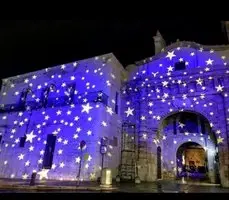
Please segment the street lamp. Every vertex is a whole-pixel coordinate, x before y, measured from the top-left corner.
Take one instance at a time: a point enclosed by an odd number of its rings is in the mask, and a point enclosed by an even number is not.
[[[81,168],[82,164],[81,166],[82,162],[83,153],[82,153],[84,148],[86,147],[86,143],[83,139],[80,143],[80,149],[81,153],[80,158],[79,168],[77,177],[78,181],[77,184],[79,187],[80,179]]]

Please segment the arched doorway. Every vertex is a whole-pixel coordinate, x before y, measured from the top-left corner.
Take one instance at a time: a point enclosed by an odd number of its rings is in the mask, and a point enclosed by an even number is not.
[[[184,177],[184,178],[196,180],[208,180],[208,163],[207,154],[204,148],[200,145],[194,142],[188,142],[184,143],[178,148],[176,158],[177,156],[177,177],[180,178]]]
[[[215,135],[211,128],[209,121],[205,117],[198,113],[190,112],[182,111],[184,112],[178,112],[168,116],[162,121],[159,131],[159,136],[161,139],[161,149],[162,147],[161,155],[163,159],[162,162],[163,179],[174,179],[188,176],[190,178],[202,180],[208,180],[212,183],[218,183],[218,177],[219,171],[217,155],[217,144]],[[189,158],[192,154],[196,155],[198,157],[197,161],[194,161]],[[181,173],[177,173],[180,171]]]

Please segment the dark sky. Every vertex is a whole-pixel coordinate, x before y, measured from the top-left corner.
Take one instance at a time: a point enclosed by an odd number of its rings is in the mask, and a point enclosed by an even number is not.
[[[181,40],[195,41],[202,44],[225,44],[226,40],[221,30],[221,26],[220,21],[199,21],[175,20],[171,21],[139,20],[15,20],[2,20],[0,23],[0,53],[1,73],[0,78],[16,75],[78,60],[87,58],[106,53],[113,52],[120,62],[125,66],[134,62],[145,58],[154,55],[154,46],[152,38],[155,34],[158,28],[168,44],[175,41],[178,37]]]

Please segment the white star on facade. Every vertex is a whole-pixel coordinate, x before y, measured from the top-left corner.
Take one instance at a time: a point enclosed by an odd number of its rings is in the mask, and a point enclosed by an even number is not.
[[[48,175],[49,169],[42,169],[42,171],[39,171],[37,174],[39,175],[39,179],[42,180],[44,177],[44,179],[48,179]]]
[[[77,133],[78,131],[78,133],[82,130],[79,126],[76,130]]]
[[[166,57],[166,58],[170,58],[168,59],[172,60],[172,58],[176,56],[174,53],[174,51],[170,52],[169,51]]]
[[[79,117],[77,115],[74,119],[74,121],[78,121],[79,119]]]
[[[166,69],[168,69],[168,72],[172,72],[174,67],[170,66]]]
[[[103,120],[101,124],[105,127],[107,127],[107,123],[104,121]]]
[[[40,151],[40,155],[44,155],[44,152],[46,151],[42,150]]]
[[[146,117],[145,116],[141,116],[141,120],[146,120]]]
[[[62,111],[60,110],[59,109],[56,113],[57,115],[61,115]]]
[[[212,60],[209,58],[206,62],[207,65],[212,65],[214,60]]]
[[[32,142],[32,140],[36,137],[38,136],[36,135],[34,135],[33,132],[33,130],[30,134],[26,134],[26,143],[28,140],[31,144]]]
[[[217,91],[218,92],[222,92],[224,87],[224,86],[219,85],[216,87]]]
[[[167,87],[168,83],[167,81],[163,81],[162,83],[163,87]]]
[[[25,162],[25,166],[29,166],[30,165],[30,161],[26,161],[28,162]]]
[[[86,112],[88,114],[90,110],[90,109],[94,108],[90,106],[88,102],[86,105],[82,105],[83,109],[82,109],[81,113]]]
[[[76,163],[80,163],[80,157],[77,157],[75,160]]]
[[[182,97],[184,100],[187,99],[187,94],[183,94]]]
[[[179,123],[178,127],[182,128],[186,125],[180,122]]]
[[[73,138],[76,139],[79,137],[78,134],[74,134]]]
[[[125,112],[128,118],[129,115],[131,115],[133,116],[133,113],[134,109],[131,109],[129,106],[127,111],[125,111]]]
[[[20,141],[20,139],[18,137],[15,141],[15,143],[19,143]]]
[[[26,79],[25,78],[24,83],[28,83],[29,81],[30,80]]]
[[[152,101],[151,103],[150,101],[148,104],[149,107],[152,107],[153,105]]]
[[[157,116],[156,119],[159,120],[162,118],[159,116]]]
[[[56,167],[56,165],[54,164],[52,164],[51,169],[55,169]]]
[[[114,112],[113,113],[112,108],[107,106],[107,108],[106,112],[108,112],[111,116]]]
[[[179,61],[182,62],[183,62],[183,58],[179,58]]]
[[[63,152],[63,150],[61,148],[59,151],[58,149],[58,153],[60,156]]]
[[[16,131],[16,129],[12,129],[11,132],[11,133],[15,133]]]
[[[23,160],[24,158],[24,154],[20,154],[18,157],[19,160]]]
[[[202,85],[203,81],[203,79],[200,79],[200,78],[196,80],[197,84]]]
[[[71,111],[69,111],[71,110],[67,111],[67,115],[71,115]]]
[[[40,158],[38,161],[39,164],[42,164],[43,160],[43,159]]]
[[[144,138],[142,139],[147,139],[147,134],[145,132],[142,137]]]
[[[64,162],[61,162],[59,166],[61,167],[59,168],[63,168],[65,166]]]
[[[159,72],[154,73],[152,72],[153,77],[156,77]]]
[[[64,140],[63,144],[66,145],[68,144],[68,140]]]
[[[32,147],[31,145],[29,148],[29,151],[33,151],[34,149],[33,145]]]
[[[92,133],[93,132],[89,130],[88,132],[87,130],[87,134],[89,137]]]
[[[23,180],[24,178],[24,180],[28,178],[29,175],[25,173],[22,177]]]
[[[180,84],[183,82],[180,80],[178,80],[177,83]]]

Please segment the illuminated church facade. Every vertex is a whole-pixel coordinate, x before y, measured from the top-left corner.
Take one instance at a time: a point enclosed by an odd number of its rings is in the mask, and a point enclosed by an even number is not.
[[[192,42],[177,42],[165,47],[165,43],[159,32],[154,38],[155,44],[155,56],[146,59],[124,68],[112,53],[17,76],[3,79],[0,102],[1,106],[0,121],[0,177],[30,179],[32,173],[37,172],[37,179],[75,180],[79,178],[83,180],[95,180],[100,177],[102,168],[107,167],[112,169],[113,178],[128,179],[146,181],[155,181],[159,179],[196,178],[206,180],[212,183],[221,183],[222,186],[229,187],[229,141],[228,137],[229,133],[229,77],[229,46],[205,46]],[[82,168],[80,178],[78,173],[80,164]],[[83,140],[85,145],[81,150],[80,145]]]

